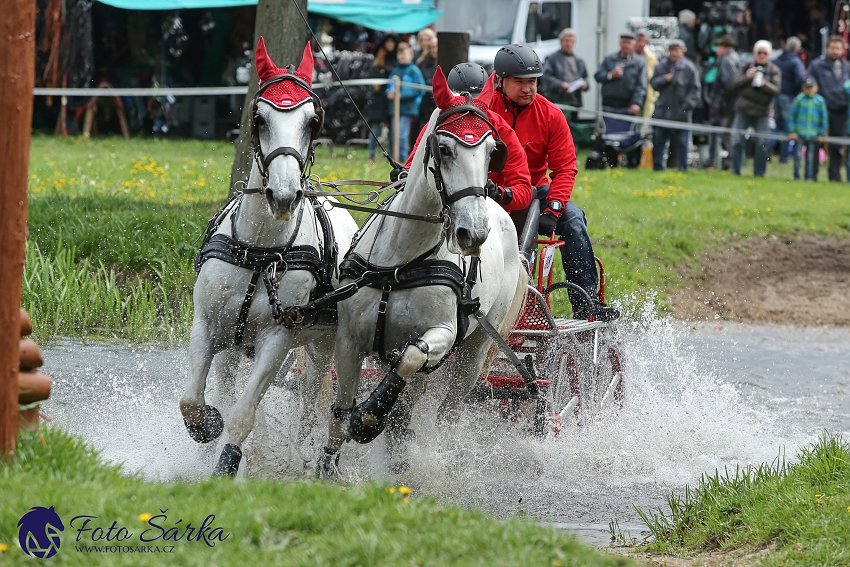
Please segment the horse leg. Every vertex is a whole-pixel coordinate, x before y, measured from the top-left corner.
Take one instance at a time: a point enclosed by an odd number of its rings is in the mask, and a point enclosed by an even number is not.
[[[457,423],[462,409],[465,397],[471,390],[479,376],[493,340],[479,327],[463,342],[456,352],[455,363],[449,373],[449,378],[447,394],[437,411],[437,424],[444,425]]]
[[[199,443],[207,443],[219,437],[224,425],[220,412],[214,406],[206,405],[204,395],[207,378],[213,358],[215,354],[207,322],[197,317],[193,324],[190,338],[189,353],[189,373],[190,377],[179,403],[186,427],[191,438]]]
[[[401,394],[397,403],[387,418],[387,448],[390,459],[390,470],[395,474],[402,474],[409,469],[406,449],[408,444],[415,436],[415,432],[409,427],[412,416],[413,408],[424,392],[426,380],[423,374],[415,374],[411,382]]]
[[[452,346],[455,334],[452,329],[441,327],[428,329],[420,339],[408,343],[398,361],[366,400],[353,409],[350,416],[350,434],[352,439],[359,443],[368,443],[375,439],[384,429],[387,417],[406,385],[406,380],[430,361],[432,364],[442,359]]]
[[[321,389],[323,385],[325,376],[329,373],[333,362],[333,350],[334,336],[329,334],[321,336],[307,346],[306,351],[309,358],[309,362],[299,377],[299,389],[301,414],[296,442],[299,446],[309,437],[313,429],[318,423],[318,415],[317,404]]]
[[[280,327],[275,327],[259,335],[255,344],[255,359],[250,378],[244,390],[231,410],[225,432],[225,445],[213,474],[217,476],[236,476],[242,455],[241,446],[253,427],[257,408],[262,398],[284,361],[290,349],[293,338],[293,333]]]
[[[317,461],[317,475],[326,479],[336,479],[339,475],[338,471],[339,451],[342,445],[349,437],[349,417],[359,385],[361,368],[365,354],[360,352],[351,340],[338,334],[334,348],[337,377],[337,390],[328,423],[328,440]]]
[[[236,395],[236,375],[240,360],[240,354],[234,349],[220,352],[213,360],[211,369],[212,375],[216,377],[218,392],[218,401],[222,408],[227,408],[231,407],[235,403]]]

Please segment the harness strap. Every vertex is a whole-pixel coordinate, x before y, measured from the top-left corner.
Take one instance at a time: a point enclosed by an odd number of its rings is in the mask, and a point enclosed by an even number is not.
[[[389,297],[392,287],[388,284],[383,286],[382,296],[378,308],[377,320],[373,344],[373,351],[378,352],[382,359],[386,361],[384,343],[384,334],[386,323],[386,315]]]
[[[237,347],[241,344],[250,308],[256,288],[260,273],[255,271],[250,282],[238,316],[236,324],[234,342]]]
[[[296,159],[299,166],[299,170],[304,172],[306,163],[305,159],[297,149],[287,146],[283,146],[275,149],[266,156],[262,157],[264,170],[267,171],[270,164],[276,157],[288,155],[293,157]]]
[[[467,196],[478,196],[482,197],[486,196],[486,192],[484,188],[475,186],[471,186],[456,192],[450,195],[446,195],[446,199],[449,204],[453,203]]]

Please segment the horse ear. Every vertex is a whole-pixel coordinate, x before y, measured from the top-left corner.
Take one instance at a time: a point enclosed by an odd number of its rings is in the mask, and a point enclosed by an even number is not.
[[[482,90],[476,98],[476,99],[481,101],[487,107],[489,107],[494,92],[495,70],[488,78],[485,82],[484,86]]]
[[[314,65],[314,60],[310,42],[308,41],[304,49],[302,59],[298,68],[295,72],[295,75],[306,81],[308,85],[312,86],[312,81]]]
[[[269,56],[265,44],[264,38],[261,36],[258,42],[255,52],[255,65],[261,83],[266,81],[268,79],[281,74],[283,71],[276,66]]]
[[[434,99],[438,108],[444,110],[451,107],[454,99],[455,98],[448,86],[446,78],[440,66],[437,66],[432,83]]]

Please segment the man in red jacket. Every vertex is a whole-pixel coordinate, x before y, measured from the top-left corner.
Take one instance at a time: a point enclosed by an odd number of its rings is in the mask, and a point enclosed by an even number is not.
[[[575,146],[563,112],[537,92],[537,80],[542,74],[540,59],[534,50],[525,45],[511,44],[501,48],[494,59],[494,70],[497,77],[497,95],[491,98],[490,109],[502,117],[514,130],[526,154],[532,185],[537,186],[537,196],[541,201],[538,234],[545,236],[558,235],[566,244],[561,248],[562,262],[568,280],[585,290],[591,299],[590,303],[580,294],[571,290],[569,294],[575,319],[585,319],[592,315],[596,320],[608,321],[619,317],[619,311],[598,301],[596,293],[598,286],[598,276],[584,212],[570,200],[577,171]]]
[[[525,210],[530,205],[532,192],[529,171],[524,152],[514,131],[502,118],[486,108],[490,101],[480,100],[480,104],[502,140],[507,145],[508,157],[505,166],[499,174],[490,172],[486,187],[487,196],[492,198],[508,212]],[[454,93],[469,92],[474,98],[481,94],[485,98],[493,96],[492,81],[487,93],[482,93],[488,78],[485,69],[476,63],[462,63],[452,68],[447,79],[448,86]],[[404,167],[409,168],[416,150],[427,127],[427,124],[420,132]]]

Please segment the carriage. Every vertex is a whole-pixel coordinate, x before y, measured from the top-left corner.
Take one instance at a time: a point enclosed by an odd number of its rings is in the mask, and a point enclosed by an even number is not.
[[[531,428],[536,435],[559,434],[564,427],[587,424],[607,408],[621,407],[624,397],[622,346],[615,322],[562,318],[553,316],[553,305],[567,300],[560,291],[576,286],[565,281],[554,282],[555,251],[565,243],[554,238],[536,239],[539,261],[530,263],[531,276],[536,272],[536,284],[529,284],[524,306],[514,327],[505,342],[515,356],[519,357],[537,383],[540,394],[536,399],[529,395],[526,377],[520,376],[508,353],[500,351],[486,375],[481,376],[467,398],[468,402],[493,402],[504,417],[515,421],[530,418]],[[598,301],[605,302],[605,273],[603,263],[596,257],[600,283]]]

